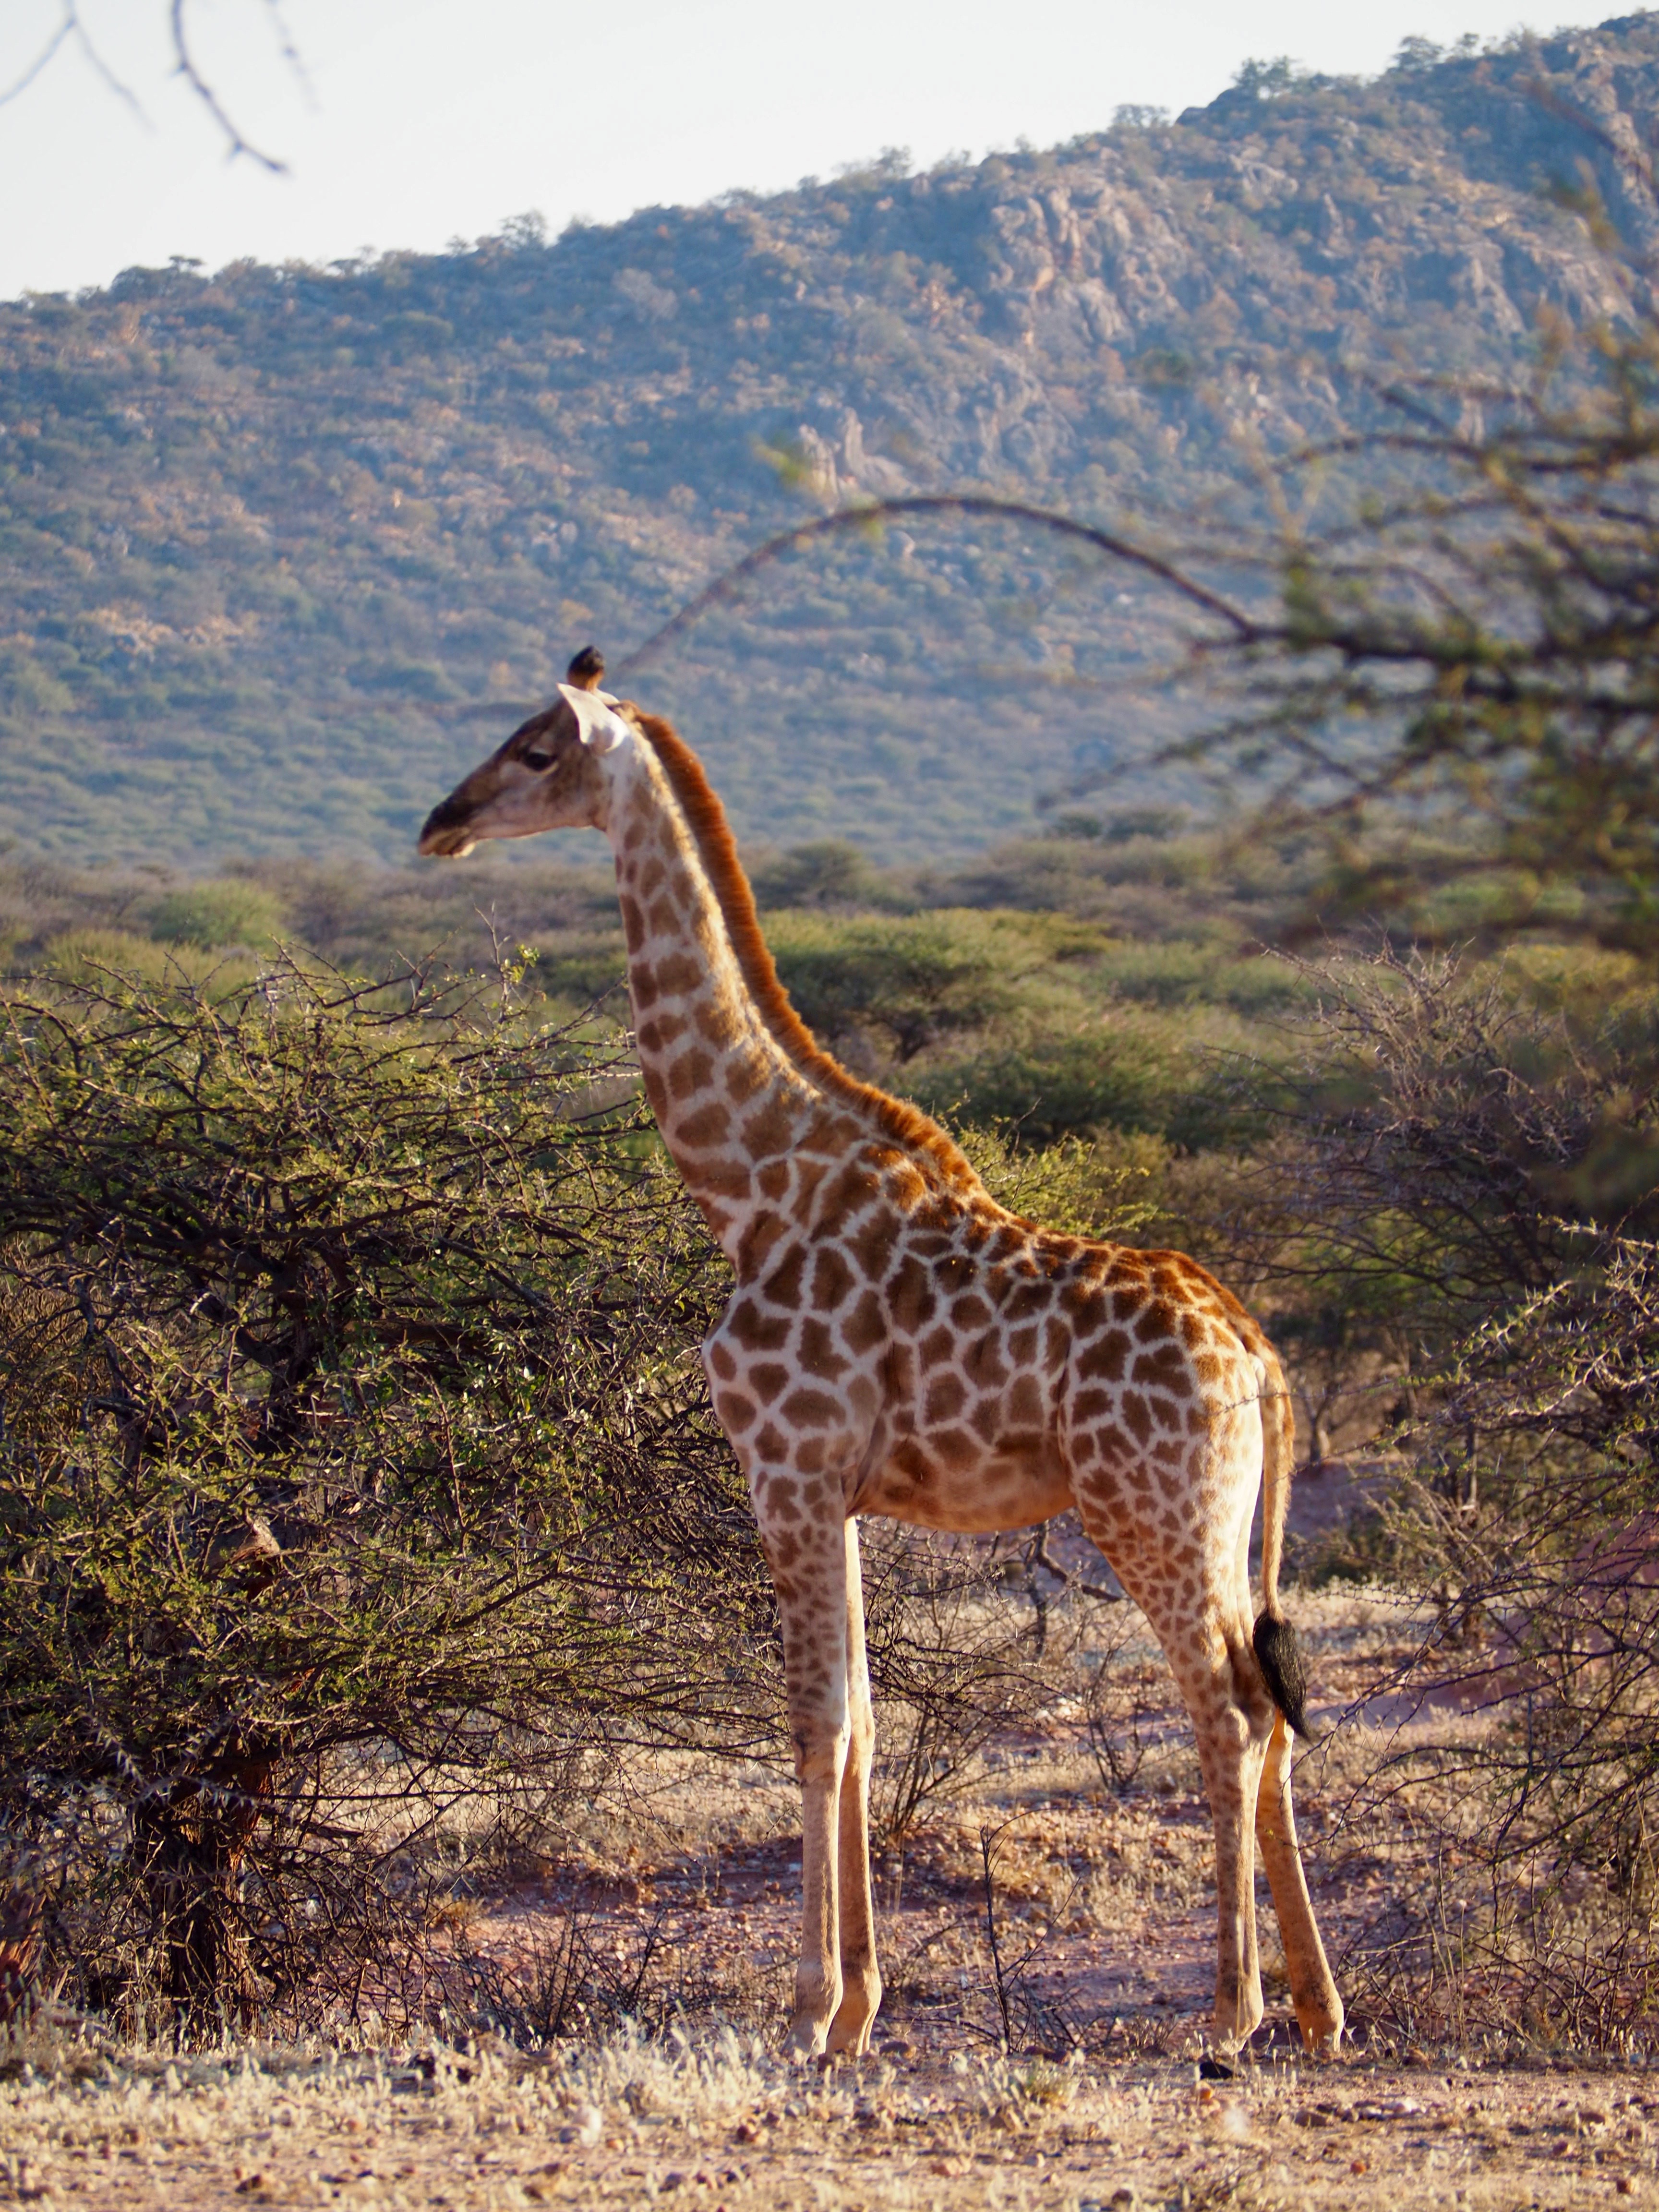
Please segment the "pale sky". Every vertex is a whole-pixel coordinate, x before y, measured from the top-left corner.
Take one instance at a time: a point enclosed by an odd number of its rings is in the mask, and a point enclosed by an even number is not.
[[[648,204],[696,203],[732,188],[779,189],[902,145],[924,167],[959,149],[976,156],[1024,138],[1041,147],[1105,125],[1123,102],[1179,109],[1212,99],[1246,58],[1281,55],[1323,73],[1377,73],[1408,33],[1439,42],[1603,21],[1617,9],[1540,0],[1384,0],[1333,9],[1327,0],[611,0],[598,8],[552,0],[289,0],[278,19],[270,0],[190,0],[185,14],[204,71],[247,137],[289,165],[275,178],[245,157],[228,164],[213,123],[172,73],[166,0],[80,0],[80,14],[100,57],[142,112],[112,90],[71,40],[0,116],[0,298],[104,283],[124,267],[190,255],[215,268],[239,257],[328,262],[370,248],[437,249],[534,208],[556,233],[575,214],[608,222]],[[62,21],[63,0],[0,0],[0,92],[21,77]],[[305,64],[303,84],[280,57],[282,23]]]

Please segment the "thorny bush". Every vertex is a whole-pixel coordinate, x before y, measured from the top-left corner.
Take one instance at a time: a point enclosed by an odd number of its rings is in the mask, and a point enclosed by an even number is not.
[[[1419,1725],[1364,1781],[1348,1828],[1415,1840],[1419,1879],[1397,1891],[1349,1964],[1407,2033],[1510,2025],[1604,2045],[1652,2035],[1659,1978],[1659,1249],[1653,1242],[1659,1148],[1659,1003],[1640,978],[1598,994],[1593,963],[1577,970],[1577,988],[1540,991],[1536,962],[1480,965],[1385,951],[1329,968],[1299,1078],[1273,1077],[1279,1137],[1238,1174],[1211,1225],[1234,1281],[1251,1281],[1273,1328],[1295,1352],[1299,1319],[1334,1310],[1343,1316],[1353,1433],[1370,1429],[1388,1473],[1378,1509],[1324,1560],[1326,1571],[1380,1577],[1421,1598],[1425,1640],[1393,1687],[1419,1698]]]
[[[314,981],[291,965],[231,996],[106,981],[10,999],[3,1007],[0,1560],[3,1594],[0,1751],[13,1978],[69,1977],[82,2002],[160,2009],[194,2025],[362,1989],[382,1938],[420,1922],[419,1878],[459,1801],[490,1801],[501,1834],[546,1808],[598,1753],[640,1739],[769,1746],[775,1699],[763,1680],[771,1613],[739,1484],[707,1407],[692,1348],[720,1295],[718,1257],[636,1115],[625,1067],[568,1034],[526,1035],[415,977],[398,996]]]

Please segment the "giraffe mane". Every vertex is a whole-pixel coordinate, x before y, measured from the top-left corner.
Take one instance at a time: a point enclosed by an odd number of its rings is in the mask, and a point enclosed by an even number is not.
[[[724,809],[696,754],[667,720],[627,704],[659,759],[689,827],[722,915],[742,977],[764,1022],[793,1064],[828,1092],[865,1113],[882,1133],[907,1151],[928,1156],[950,1184],[965,1194],[983,1188],[975,1170],[946,1132],[919,1109],[854,1076],[819,1044],[793,1006],[781,981],[762,931],[756,902]]]

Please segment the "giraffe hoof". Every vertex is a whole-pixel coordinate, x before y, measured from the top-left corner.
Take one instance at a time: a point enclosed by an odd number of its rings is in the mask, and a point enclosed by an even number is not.
[[[828,2047],[832,2054],[856,2058],[867,2053],[873,2025],[881,2002],[882,1986],[878,1976],[872,1972],[866,1974],[856,1972],[848,1976],[842,2002],[830,2023]]]
[[[1253,1998],[1247,1997],[1232,2008],[1218,2008],[1214,2026],[1213,2040],[1217,2051],[1228,2056],[1235,2055],[1246,2045],[1263,2020],[1265,2008],[1258,1994]]]
[[[784,2048],[787,2054],[799,2060],[816,2058],[824,2052],[828,2033],[828,2023],[810,2014],[798,2014],[792,2022],[784,2039]]]
[[[1340,1998],[1333,1993],[1329,2002],[1316,1998],[1304,2008],[1297,2008],[1298,2022],[1306,2049],[1316,2060],[1329,2061],[1340,2058],[1346,2016]]]

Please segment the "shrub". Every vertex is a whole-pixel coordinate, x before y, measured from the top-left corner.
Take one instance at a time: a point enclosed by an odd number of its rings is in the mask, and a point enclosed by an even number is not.
[[[1417,1596],[1426,1630],[1411,1673],[1428,1722],[1386,1757],[1349,1814],[1423,1838],[1421,1865],[1395,1898],[1387,1941],[1371,1950],[1371,1997],[1414,2034],[1523,2024],[1533,2033],[1613,2045],[1650,2033],[1659,1976],[1652,1838],[1659,1825],[1659,1255],[1653,1243],[1659,1064],[1651,994],[1578,992],[1538,994],[1529,969],[1384,954],[1329,968],[1299,1076],[1275,1075],[1277,1140],[1236,1174],[1210,1230],[1234,1280],[1256,1278],[1294,1376],[1325,1328],[1395,1464],[1376,1519],[1346,1548],[1348,1571],[1376,1572]],[[1433,1723],[1449,1705],[1466,1717],[1449,1731]]]
[[[212,951],[229,945],[264,946],[277,935],[283,925],[283,908],[276,894],[260,884],[239,878],[199,882],[167,893],[156,901],[147,916],[151,934],[161,942]]]
[[[318,986],[288,967],[230,997],[111,981],[15,995],[3,1009],[0,1171],[0,1837],[43,1972],[117,2012],[153,2005],[193,2028],[282,2005],[313,2008],[419,1924],[436,1832],[460,1802],[483,1806],[503,1838],[611,1746],[641,1739],[773,1747],[770,1606],[739,1480],[707,1407],[692,1347],[720,1293],[719,1256],[634,1108],[625,1070],[556,1034],[525,1036],[410,979],[394,1013],[376,993]]]

